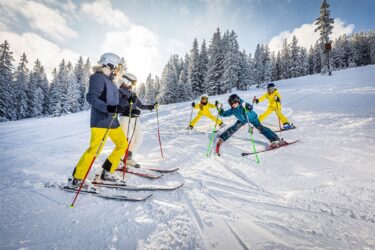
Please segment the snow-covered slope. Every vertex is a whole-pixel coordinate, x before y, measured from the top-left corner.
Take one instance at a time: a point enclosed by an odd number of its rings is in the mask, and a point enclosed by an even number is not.
[[[199,132],[188,134],[185,129],[190,116],[190,102],[160,106],[161,135],[164,148],[165,160],[161,159],[157,140],[156,119],[155,113],[144,112],[142,119],[144,125],[145,139],[136,159],[145,166],[180,167],[180,171],[166,175],[157,180],[151,181],[128,175],[128,183],[159,183],[185,182],[184,188],[171,192],[156,192],[151,200],[139,203],[130,203],[105,200],[85,195],[79,197],[75,208],[68,208],[74,195],[58,190],[44,188],[44,183],[64,181],[70,174],[89,141],[89,111],[56,118],[31,119],[0,124],[0,181],[0,249],[9,249],[240,249],[375,249],[375,65],[336,72],[331,77],[316,75],[276,82],[283,97],[284,112],[299,129],[281,133],[286,140],[302,139],[298,144],[260,155],[260,164],[256,164],[254,157],[244,158],[239,154],[252,148],[246,129],[240,131],[222,146],[223,157],[204,157],[212,122],[203,118],[196,128]],[[97,171],[112,148],[113,143],[107,143],[103,153],[95,164],[92,174]],[[252,89],[245,92],[237,92],[242,98],[251,101],[254,95],[259,96],[264,90]],[[262,149],[267,141],[255,131],[256,146]],[[277,119],[273,115],[265,121],[265,125],[277,128]],[[255,107],[255,112],[261,113],[266,106],[262,104]],[[227,94],[216,98],[226,104]],[[224,119],[228,127],[235,119]]]

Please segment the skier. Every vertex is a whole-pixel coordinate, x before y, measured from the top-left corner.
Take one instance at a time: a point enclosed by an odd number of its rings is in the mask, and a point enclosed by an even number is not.
[[[215,104],[209,103],[208,100],[208,95],[205,94],[201,96],[200,103],[196,104],[194,103],[196,102],[192,102],[192,108],[196,109],[200,110],[199,111],[196,117],[191,121],[189,125],[188,130],[192,130],[198,121],[204,116],[212,120],[217,124],[218,124],[220,128],[224,127],[224,124],[220,118],[217,119],[215,116],[213,116],[209,109],[217,108],[218,101],[215,101]]]
[[[233,115],[237,118],[237,122],[233,125],[220,134],[218,141],[216,145],[216,153],[220,154],[220,147],[224,141],[228,140],[235,132],[248,122],[250,122],[254,127],[258,129],[260,133],[264,135],[271,143],[271,147],[275,147],[279,146],[279,144],[283,142],[273,131],[266,127],[262,125],[258,119],[257,114],[253,110],[252,104],[247,103],[241,99],[237,94],[233,94],[228,97],[228,102],[231,108],[231,109],[224,111],[222,108],[222,104],[218,104],[219,114],[223,117],[228,117]]]
[[[278,117],[283,125],[282,130],[287,130],[293,128],[293,125],[291,125],[286,117],[282,114],[281,109],[281,99],[280,95],[278,91],[275,87],[275,83],[269,83],[267,87],[267,92],[262,96],[259,99],[255,98],[255,103],[258,104],[259,102],[263,102],[266,98],[268,100],[269,104],[267,109],[264,113],[259,116],[259,121],[262,122],[267,116],[273,112],[275,112]]]
[[[119,163],[120,159],[128,145],[127,139],[122,129],[117,118],[114,114],[121,113],[124,107],[119,105],[119,96],[118,89],[113,80],[121,69],[121,61],[120,57],[112,53],[104,53],[98,62],[98,65],[93,68],[95,73],[90,76],[88,92],[86,98],[91,107],[91,116],[90,121],[91,133],[90,146],[81,157],[73,172],[73,179],[70,179],[69,183],[71,187],[76,188],[80,186],[97,151],[101,152],[102,148],[99,149],[102,140],[108,128],[110,129],[108,135],[115,145],[115,148],[102,165],[102,172],[99,178],[103,181],[110,181],[115,182],[120,179],[114,173]],[[92,189],[90,181],[86,181],[83,187],[87,189]]]
[[[128,154],[126,164],[135,167],[141,167],[136,162],[133,157],[135,151],[139,146],[142,142],[143,136],[141,129],[141,124],[139,119],[136,120],[139,116],[141,112],[140,110],[149,110],[151,111],[157,107],[158,103],[156,102],[151,105],[144,105],[134,92],[131,90],[135,87],[137,80],[136,76],[130,73],[126,73],[122,75],[121,85],[119,91],[120,98],[120,102],[121,106],[127,106],[122,114],[120,118],[120,125],[124,133],[130,137],[133,136],[132,140],[129,146]],[[131,128],[133,130],[132,134],[128,133],[128,128]],[[130,102],[132,107],[131,114],[130,111]],[[129,120],[130,114],[131,116]]]

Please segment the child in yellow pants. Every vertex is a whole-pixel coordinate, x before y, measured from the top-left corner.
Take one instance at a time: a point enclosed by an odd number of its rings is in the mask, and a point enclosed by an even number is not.
[[[192,106],[192,107],[199,110],[197,115],[190,123],[188,129],[193,129],[193,128],[200,119],[204,116],[210,119],[216,123],[217,126],[218,124],[220,128],[224,126],[224,125],[221,119],[214,116],[212,114],[210,111],[210,109],[217,109],[216,105],[214,104],[208,103],[208,96],[206,95],[202,95],[201,98],[200,103],[196,104],[193,101]]]
[[[261,122],[268,116],[273,112],[275,112],[278,117],[283,125],[283,129],[289,129],[293,127],[289,122],[287,118],[282,114],[281,109],[282,108],[281,103],[281,99],[280,95],[278,91],[275,87],[275,83],[269,83],[267,87],[267,92],[262,96],[258,99],[254,100],[256,104],[263,101],[267,99],[269,103],[267,110],[264,113],[259,116],[259,121]]]

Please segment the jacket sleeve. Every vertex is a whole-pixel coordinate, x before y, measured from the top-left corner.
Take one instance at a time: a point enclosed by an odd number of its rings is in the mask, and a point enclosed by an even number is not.
[[[137,106],[138,108],[143,110],[148,109],[149,109],[149,106],[151,105],[144,105],[138,97],[137,99]]]
[[[208,106],[210,109],[217,108],[215,105],[216,104],[208,103]]]
[[[99,98],[102,94],[105,89],[105,82],[97,75],[93,75],[90,79],[89,84],[89,88],[88,92],[86,96],[86,99],[90,105],[95,108],[101,111],[101,112],[108,113],[107,107],[107,103]]]
[[[260,101],[258,102],[263,102],[266,98],[267,94],[266,92],[265,94],[261,96],[258,100]]]
[[[224,117],[228,117],[232,115],[233,115],[233,109],[228,109],[230,110],[227,110],[221,113],[220,116]]]

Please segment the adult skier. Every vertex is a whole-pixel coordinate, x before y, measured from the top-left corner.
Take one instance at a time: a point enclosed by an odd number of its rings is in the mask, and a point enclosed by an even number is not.
[[[193,109],[197,109],[199,110],[197,115],[190,123],[188,128],[189,130],[193,129],[197,122],[204,116],[210,119],[218,124],[220,128],[224,127],[224,124],[220,118],[217,119],[210,111],[210,109],[217,109],[217,101],[213,104],[208,102],[208,95],[204,94],[205,95],[202,95],[200,99],[200,103],[196,104],[194,103],[196,102],[192,102],[192,107]]]
[[[220,135],[217,142],[216,147],[216,153],[220,154],[220,148],[223,142],[229,139],[236,131],[249,122],[256,128],[258,129],[260,133],[264,135],[271,143],[271,147],[276,147],[283,142],[272,130],[262,125],[259,120],[257,114],[253,110],[252,104],[247,103],[240,98],[237,94],[233,94],[228,97],[228,102],[231,108],[225,111],[222,108],[223,104],[218,104],[219,115],[223,117],[228,117],[234,115],[237,119],[236,123],[227,129],[222,133]]]
[[[73,179],[71,179],[69,184],[74,188],[79,187],[88,170],[90,164],[93,160],[95,155],[99,149],[99,153],[103,148],[98,149],[108,128],[109,130],[108,135],[115,145],[115,147],[102,166],[102,172],[99,178],[103,181],[117,181],[120,179],[114,173],[124,152],[128,145],[127,139],[123,131],[115,114],[122,112],[124,107],[119,105],[119,96],[118,89],[113,80],[121,69],[121,60],[118,55],[111,53],[104,53],[98,62],[98,65],[93,68],[95,73],[90,76],[88,92],[86,98],[91,107],[91,114],[90,121],[91,133],[90,146],[81,157],[73,172]],[[92,187],[90,182],[86,181],[83,187],[88,189]]]
[[[293,128],[293,125],[291,125],[286,117],[282,114],[281,109],[281,97],[278,91],[275,87],[275,83],[269,83],[267,87],[267,92],[262,96],[258,99],[257,98],[254,100],[256,104],[262,102],[267,99],[268,101],[268,107],[266,111],[262,114],[259,117],[259,121],[261,122],[268,116],[273,112],[275,112],[278,117],[283,125],[282,130],[287,130]]]
[[[141,143],[142,143],[143,137],[142,129],[140,121],[138,118],[141,112],[140,110],[149,110],[151,111],[157,107],[158,103],[156,102],[151,105],[144,105],[133,90],[135,88],[137,80],[136,76],[130,73],[126,73],[122,75],[121,85],[119,91],[120,98],[120,102],[121,106],[127,106],[120,116],[120,125],[124,133],[129,136],[129,141],[131,136],[133,136],[132,140],[129,146],[128,154],[126,164],[135,167],[139,167],[139,164],[137,164],[133,157],[135,152]],[[128,132],[128,127],[133,133]],[[130,106],[132,107],[131,112],[130,111]]]

